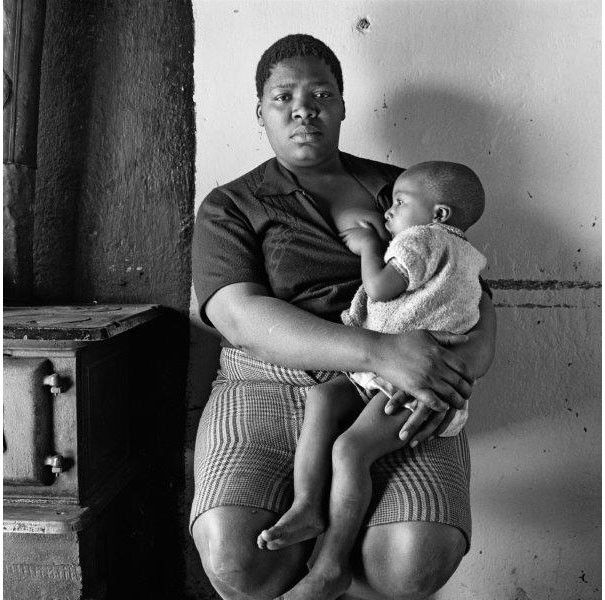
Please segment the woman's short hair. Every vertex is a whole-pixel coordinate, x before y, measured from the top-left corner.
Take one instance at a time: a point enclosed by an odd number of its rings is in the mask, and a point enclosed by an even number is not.
[[[271,75],[271,69],[281,61],[289,58],[313,56],[322,59],[330,69],[336,80],[339,91],[343,95],[343,80],[340,62],[332,50],[323,42],[307,34],[292,34],[279,39],[266,50],[261,57],[256,70],[256,87],[258,99],[262,99],[264,85]]]

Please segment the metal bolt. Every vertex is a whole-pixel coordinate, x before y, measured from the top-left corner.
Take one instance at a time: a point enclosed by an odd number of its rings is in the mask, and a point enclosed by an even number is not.
[[[60,379],[58,374],[57,373],[53,373],[44,377],[43,381],[43,385],[54,387],[59,387],[60,385]]]
[[[50,455],[45,458],[44,464],[47,466],[51,466],[51,471],[56,474],[63,472],[64,468],[64,458],[60,455]]]

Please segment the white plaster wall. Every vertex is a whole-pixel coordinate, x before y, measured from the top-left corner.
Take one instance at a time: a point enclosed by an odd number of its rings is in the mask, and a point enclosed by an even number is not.
[[[196,207],[212,187],[245,172],[272,155],[265,135],[254,119],[256,63],[265,48],[284,34],[300,32],[313,34],[330,45],[342,62],[347,113],[341,135],[342,150],[405,166],[430,158],[466,162],[480,175],[487,192],[487,212],[468,236],[490,259],[484,276],[492,283],[499,322],[498,355],[490,374],[475,387],[469,428],[473,463],[474,544],[458,571],[437,597],[443,600],[559,600],[600,598],[600,401],[601,79],[600,2],[590,0],[452,1],[207,1],[194,0],[195,33],[195,97],[197,114]],[[192,356],[205,355],[206,372],[196,363],[190,379],[192,416],[197,416],[214,362],[208,359],[208,338],[199,331],[192,337]],[[371,24],[362,32],[355,27],[361,17]]]

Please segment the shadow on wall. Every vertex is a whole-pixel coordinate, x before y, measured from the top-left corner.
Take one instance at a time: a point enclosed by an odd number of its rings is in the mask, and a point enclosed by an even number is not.
[[[576,258],[577,246],[555,223],[539,217],[541,213],[516,201],[525,193],[519,182],[529,179],[525,150],[509,130],[520,125],[513,121],[512,111],[477,101],[434,87],[425,88],[399,90],[383,109],[393,117],[380,119],[377,135],[388,159],[393,150],[408,165],[431,159],[453,160],[468,164],[477,171],[486,188],[487,208],[478,232],[470,234],[496,271],[502,271],[497,264],[514,265],[514,260],[495,254],[509,248],[526,256],[540,274],[540,255],[545,262],[553,262],[544,239],[555,245],[562,260]],[[580,397],[572,381],[585,375],[582,371],[593,361],[596,350],[589,344],[579,349],[565,342],[565,332],[577,332],[577,327],[590,322],[577,310],[565,310],[542,311],[532,323],[549,329],[528,329],[529,314],[520,315],[517,308],[500,315],[496,361],[487,377],[477,385],[475,397],[481,397],[473,410],[473,433],[498,428],[531,419],[589,407],[590,395]],[[560,350],[555,353],[544,353],[544,331],[561,331]],[[520,403],[528,391],[528,382],[536,381],[536,373],[550,373],[542,383],[539,397]],[[504,348],[515,349],[512,358],[504,353]],[[591,385],[589,376],[582,387],[587,392]],[[484,278],[495,278],[486,270]],[[552,152],[546,144],[544,153]],[[435,155],[433,148],[439,148],[439,155]],[[512,401],[516,410],[509,410]],[[587,330],[587,341],[592,338]]]
[[[188,372],[188,396],[189,400],[188,407],[190,412],[198,412],[192,417],[198,419],[209,397],[212,383],[215,377],[219,366],[220,344],[220,333],[201,322],[197,301],[195,301],[195,316],[190,316],[190,352]],[[192,450],[196,431],[192,431],[193,437],[189,436]]]
[[[533,199],[531,191],[522,188],[524,182],[535,179],[529,171],[532,160],[524,146],[525,124],[513,108],[475,100],[435,86],[427,86],[418,89],[402,88],[393,92],[393,98],[385,101],[388,117],[379,122],[377,132],[388,159],[395,148],[407,166],[425,160],[451,160],[468,164],[478,173],[484,185],[487,197],[486,212],[472,237],[482,243],[492,267],[500,263],[509,271],[511,261],[495,255],[489,240],[497,235],[499,242],[495,247],[508,248],[508,239],[515,244],[515,256],[525,258],[535,266],[536,277],[546,271],[540,268],[540,253],[544,253],[544,264],[553,264],[552,256],[545,254],[551,248],[559,257],[577,259],[577,245],[553,220],[548,220],[549,212],[544,205],[529,204],[525,201]],[[555,172],[555,148],[565,147],[567,140],[561,138],[564,133],[553,130],[553,139],[545,140],[542,149],[544,160],[552,157],[553,177]],[[546,241],[550,248],[540,247],[540,241]],[[437,156],[433,148],[439,148]],[[528,265],[523,264],[525,274]]]
[[[600,498],[595,487],[586,482],[586,471],[582,469],[581,461],[571,462],[565,465],[566,477],[562,478],[552,469],[544,469],[543,473],[524,478],[512,476],[507,477],[502,482],[490,481],[491,485],[484,485],[474,491],[474,505],[482,511],[489,506],[489,517],[493,524],[502,523],[504,531],[514,522],[516,530],[525,532],[528,536],[538,532],[543,535],[556,526],[558,539],[570,539],[585,536],[588,545],[588,535],[592,542],[596,535],[600,536],[598,522],[587,520],[586,514],[599,514]],[[569,511],[569,506],[576,506],[576,511]],[[550,498],[551,502],[545,502],[544,498]]]
[[[182,538],[184,542],[184,551],[186,575],[185,582],[185,598],[217,598],[202,568],[200,558],[188,529],[190,508],[192,503],[194,490],[194,464],[193,459],[198,426],[202,411],[209,397],[212,383],[217,373],[220,350],[220,337],[215,331],[202,324],[199,316],[190,318],[190,350],[188,366],[187,389],[188,407],[186,427],[185,452],[185,474],[186,480],[184,506],[186,510],[181,524]],[[195,302],[196,311],[197,315],[197,302]]]

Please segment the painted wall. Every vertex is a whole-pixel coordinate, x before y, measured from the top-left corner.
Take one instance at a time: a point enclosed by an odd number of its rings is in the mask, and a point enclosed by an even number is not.
[[[328,42],[342,62],[347,112],[341,139],[342,150],[405,166],[428,158],[466,162],[480,175],[487,192],[487,211],[469,237],[490,259],[485,276],[492,284],[499,323],[498,356],[488,376],[475,387],[469,427],[473,465],[472,489],[474,537],[470,553],[438,598],[445,600],[587,600],[600,597],[600,318],[601,161],[600,2],[591,0],[406,1],[194,1],[197,148],[196,208],[213,186],[241,175],[271,155],[264,132],[254,121],[254,70],[262,51],[280,36],[303,31]],[[192,336],[190,372],[190,414],[187,463],[189,471],[196,423],[214,367],[213,339],[196,324]],[[189,560],[188,587],[196,597],[206,597],[196,558]]]
[[[34,258],[36,303],[159,303],[168,309],[153,352],[157,363],[147,368],[153,391],[148,405],[153,449],[146,464],[149,489],[138,489],[145,503],[129,507],[147,529],[130,531],[130,539],[142,545],[142,555],[153,558],[144,566],[147,582],[154,578],[151,590],[135,579],[129,583],[137,589],[131,596],[158,599],[182,597],[184,581],[184,448],[186,410],[185,387],[189,345],[190,251],[193,219],[195,128],[193,105],[193,30],[192,9],[190,0],[139,0],[82,2],[77,0],[48,0],[42,66],[35,217]]]

